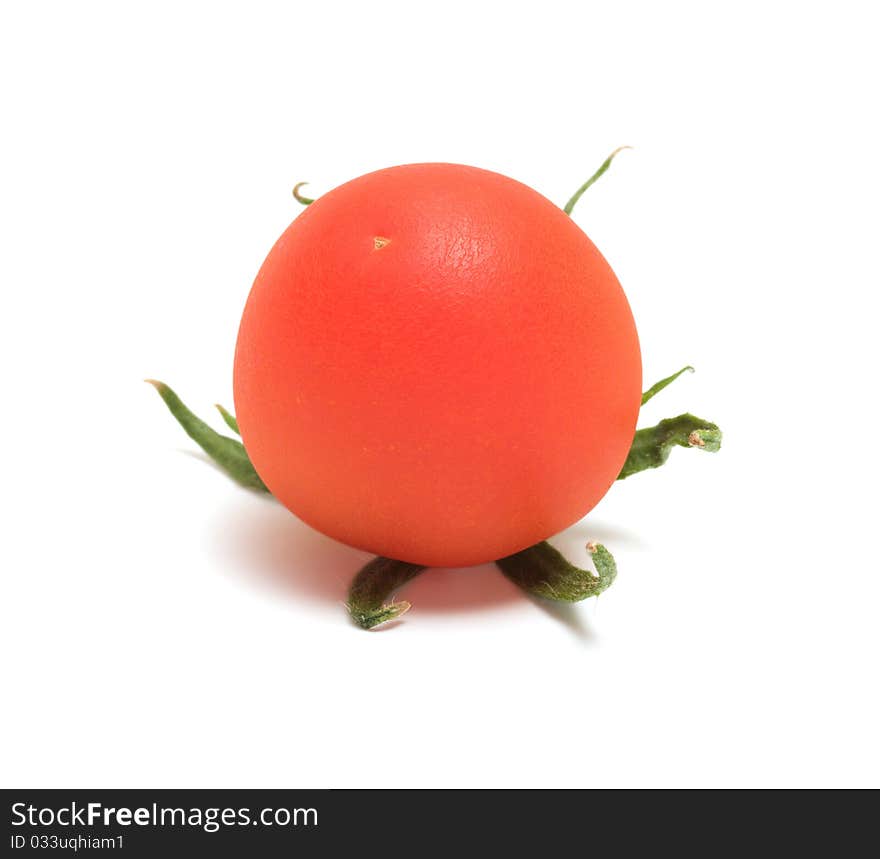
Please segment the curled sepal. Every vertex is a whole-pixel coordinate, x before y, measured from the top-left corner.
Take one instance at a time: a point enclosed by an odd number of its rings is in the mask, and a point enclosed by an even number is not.
[[[236,433],[236,434],[241,435],[239,427],[236,418],[220,404],[215,404],[215,408],[217,409],[226,425]]]
[[[535,596],[550,600],[574,602],[600,594],[611,585],[617,574],[616,564],[611,554],[603,545],[592,542],[587,544],[587,548],[592,556],[597,576],[572,564],[557,550],[546,542],[541,542],[523,551],[496,561],[498,566],[506,576],[522,589]]]
[[[305,196],[301,194],[300,189],[309,183],[304,181],[296,184],[293,189],[292,194],[296,201],[305,206],[307,206],[314,202],[314,199]]]
[[[645,404],[657,394],[686,372],[696,372],[692,366],[686,366],[675,373],[657,382],[642,394],[641,405]]]
[[[154,386],[172,414],[185,431],[221,469],[242,486],[259,491],[268,492],[267,488],[256,472],[241,442],[218,433],[192,413],[169,386],[156,380],[145,380]]]
[[[614,150],[595,172],[575,193],[564,206],[563,210],[566,214],[571,215],[572,210],[586,190],[590,187],[608,170],[617,154],[623,150],[633,148],[629,146],[621,146]]]
[[[410,609],[411,605],[408,601],[388,601],[393,593],[425,569],[425,566],[395,560],[379,556],[375,558],[361,569],[350,586],[346,606],[354,622],[363,629],[369,629],[397,618]]]
[[[717,425],[687,413],[674,418],[662,420],[657,425],[637,431],[625,463],[617,479],[623,479],[636,473],[663,465],[668,458],[671,450],[674,446],[691,447],[711,452],[719,451],[721,445],[722,433]]]

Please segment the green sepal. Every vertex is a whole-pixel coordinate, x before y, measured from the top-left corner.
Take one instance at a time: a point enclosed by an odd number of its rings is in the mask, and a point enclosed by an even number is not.
[[[215,408],[217,409],[227,426],[240,436],[241,434],[236,418],[220,404],[215,404]]]
[[[373,559],[360,570],[350,586],[346,605],[352,619],[357,625],[364,629],[369,629],[398,618],[412,607],[408,601],[387,602],[393,593],[424,570],[425,566],[399,561],[379,556]]]
[[[296,201],[305,206],[307,206],[314,202],[313,198],[306,197],[300,193],[300,188],[308,184],[309,183],[303,181],[296,184],[293,189],[292,194]]]
[[[642,394],[641,405],[644,405],[657,394],[686,372],[695,372],[694,368],[689,365],[684,367],[675,373],[657,382]]]
[[[559,601],[576,602],[602,593],[612,584],[617,574],[617,568],[612,555],[603,545],[591,542],[586,545],[592,556],[597,576],[572,564],[556,549],[546,542],[541,542],[516,554],[497,560],[496,564],[507,577],[525,591],[540,598]]]
[[[191,412],[169,386],[161,382],[148,379],[147,382],[155,387],[171,413],[186,432],[219,467],[234,480],[244,487],[263,492],[269,491],[255,470],[241,442],[218,433]]]
[[[716,453],[721,447],[722,434],[718,426],[701,418],[686,413],[677,417],[663,420],[653,427],[637,430],[629,454],[617,479],[622,480],[636,473],[661,466],[666,462],[673,447],[695,448]]]
[[[570,216],[574,207],[586,190],[590,187],[608,170],[617,154],[623,150],[633,148],[629,146],[621,146],[614,150],[589,179],[576,191],[563,208],[563,211]]]

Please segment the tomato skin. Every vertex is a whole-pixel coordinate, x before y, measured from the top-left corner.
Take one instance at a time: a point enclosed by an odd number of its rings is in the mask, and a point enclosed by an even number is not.
[[[235,355],[234,388],[236,412],[246,449],[269,490],[298,517],[334,539],[380,555],[431,566],[465,566],[504,557],[551,536],[583,517],[602,497],[618,475],[633,438],[642,393],[639,340],[627,300],[611,268],[586,235],[557,206],[527,186],[496,173],[454,164],[415,164],[381,170],[353,180],[317,199],[283,232],[258,273],[243,314]]]

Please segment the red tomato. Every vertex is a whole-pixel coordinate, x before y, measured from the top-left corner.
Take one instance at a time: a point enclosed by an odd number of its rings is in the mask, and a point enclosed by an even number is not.
[[[235,356],[235,406],[246,450],[270,491],[298,517],[333,538],[380,555],[431,566],[463,566],[494,560],[536,544],[580,519],[602,498],[620,471],[632,441],[640,404],[641,368],[638,337],[627,300],[611,268],[590,240],[564,212],[531,188],[491,171],[451,164],[416,164],[380,170],[346,183],[316,200],[283,232],[258,273],[242,318]]]

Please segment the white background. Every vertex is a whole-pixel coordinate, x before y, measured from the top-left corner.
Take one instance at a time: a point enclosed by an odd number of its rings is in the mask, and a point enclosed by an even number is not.
[[[877,404],[878,164],[876,23],[869,3],[384,3],[380,4],[8,3],[0,32],[3,134],[0,164],[3,408],[2,782],[7,786],[878,786]],[[367,634],[349,625],[342,604],[347,581],[368,557],[312,532],[275,504],[238,488],[202,460],[142,377],[166,379],[202,415],[231,400],[231,364],[238,319],[253,276],[276,237],[299,211],[289,191],[302,178],[316,195],[371,169],[411,161],[460,161],[500,171],[532,185],[560,204],[619,144],[632,144],[574,213],[616,269],[633,306],[642,337],[646,383],[690,362],[698,368],[651,403],[645,421],[690,410],[722,424],[726,447],[716,456],[676,449],[666,467],[616,485],[594,513],[555,541],[582,561],[584,540],[599,537],[616,554],[621,576],[601,600],[562,608],[530,602],[492,568],[429,572],[406,589],[414,608],[396,628]]]

